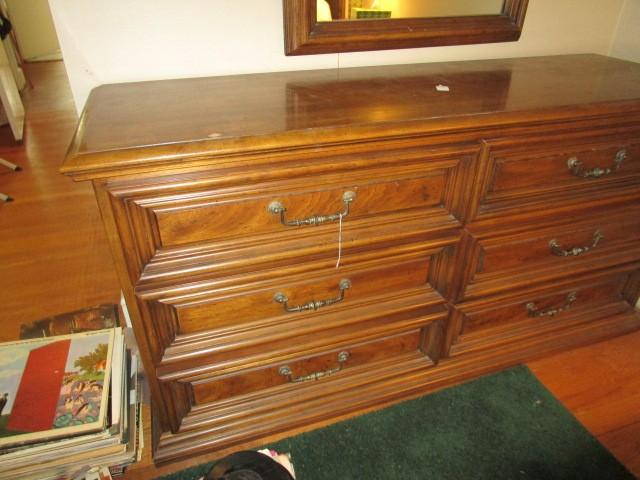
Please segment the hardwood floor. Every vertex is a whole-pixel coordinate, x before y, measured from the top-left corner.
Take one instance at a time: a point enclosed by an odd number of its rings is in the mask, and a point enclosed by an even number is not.
[[[27,72],[34,86],[23,95],[26,113],[24,145],[16,145],[7,126],[0,128],[0,155],[23,168],[21,172],[12,172],[0,167],[0,191],[14,198],[13,202],[0,204],[0,276],[3,280],[0,292],[0,316],[3,320],[3,327],[0,331],[0,340],[16,339],[19,335],[19,327],[22,323],[100,303],[118,301],[119,289],[110,254],[91,186],[87,183],[75,183],[58,172],[77,121],[77,117],[63,64],[59,62],[29,64]]]
[[[640,331],[614,339],[577,349],[530,363],[529,367],[543,384],[580,420],[583,425],[624,464],[636,477],[640,476]]]
[[[92,190],[87,183],[76,183],[57,173],[77,120],[63,64],[59,62],[31,64],[27,70],[34,87],[23,95],[27,117],[24,145],[15,145],[8,126],[0,128],[0,156],[23,167],[21,173],[0,169],[0,191],[16,198],[13,203],[0,203],[0,275],[2,282],[0,293],[1,341],[18,339],[20,324],[51,315],[105,302],[117,302],[119,295],[118,284]],[[633,334],[567,352],[528,364],[535,374],[599,440],[613,452],[636,476],[640,475],[640,331]],[[150,460],[149,416],[146,416],[146,449],[143,461],[129,470],[125,478],[137,480],[154,477],[207,461],[209,457],[200,457],[156,468]]]

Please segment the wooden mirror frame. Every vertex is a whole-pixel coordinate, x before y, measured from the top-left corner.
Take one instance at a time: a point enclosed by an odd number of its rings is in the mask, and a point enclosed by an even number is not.
[[[284,16],[285,50],[286,55],[299,55],[423,47],[430,46],[457,45],[514,41],[519,40],[527,7],[528,0],[505,0],[502,13],[498,15],[486,15],[451,17],[383,19],[349,21],[317,22],[316,13],[316,0],[283,0]]]

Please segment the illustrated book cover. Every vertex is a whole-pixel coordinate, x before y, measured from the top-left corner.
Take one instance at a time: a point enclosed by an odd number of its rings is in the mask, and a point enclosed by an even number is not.
[[[0,449],[15,445],[31,443],[96,431],[105,428],[108,409],[111,366],[115,329],[110,329],[83,333],[0,344]]]

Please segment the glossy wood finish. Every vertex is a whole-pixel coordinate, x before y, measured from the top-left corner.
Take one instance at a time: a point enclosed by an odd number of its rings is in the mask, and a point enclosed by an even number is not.
[[[553,336],[553,330],[568,328],[571,324],[592,322],[600,318],[609,318],[622,313],[633,312],[637,297],[636,293],[629,294],[629,288],[634,291],[640,274],[637,270],[640,263],[636,262],[630,266],[611,268],[603,273],[582,273],[577,281],[570,277],[560,281],[521,291],[513,290],[499,296],[485,297],[475,300],[456,304],[451,317],[451,355],[457,355],[485,348],[494,349],[503,344],[515,344],[522,338],[544,335]]]
[[[640,252],[633,241],[637,229],[626,213],[638,211],[637,138],[640,122],[640,66],[594,55],[339,71],[340,79],[327,82],[327,72],[306,72],[160,82],[102,87],[92,94],[62,171],[81,179],[92,178],[154,398],[154,448],[156,461],[164,462],[210,450],[221,451],[373,409],[532,358],[639,329],[640,317],[634,309],[640,289]],[[367,356],[378,345],[377,356],[306,384],[284,384],[273,377],[281,367],[294,365],[301,375],[338,368],[327,359],[344,350]],[[348,216],[320,225],[286,226],[268,208],[278,200],[293,219],[336,213],[343,209],[342,194],[355,192]],[[605,239],[584,257],[560,258],[551,253],[549,242],[588,242],[598,228]],[[585,169],[603,168],[624,149],[624,164],[596,178],[576,176],[567,167],[572,156],[580,159]],[[170,102],[161,113],[150,100],[161,91],[185,102]],[[274,294],[285,294],[294,306],[308,304],[307,312],[285,312]],[[327,305],[313,301],[335,298],[342,279],[352,281],[341,302]],[[212,93],[191,104],[187,99],[195,84]],[[444,96],[430,89],[433,82],[451,82],[452,92]],[[396,350],[398,337],[411,338],[411,350]],[[122,124],[141,126],[114,137]],[[539,84],[555,95],[534,96]],[[608,90],[593,83],[607,77]],[[357,95],[370,87],[377,95]],[[215,125],[233,129],[224,135]]]
[[[97,304],[117,301],[120,290],[99,212],[96,208],[94,194],[89,184],[76,183],[58,173],[77,121],[77,117],[63,64],[59,62],[26,64],[33,86],[23,93],[26,115],[24,143],[15,143],[7,126],[0,128],[0,156],[20,166],[23,171],[11,172],[4,167],[0,168],[0,191],[15,197],[12,203],[0,202],[0,273],[2,287],[0,291],[0,317],[2,321],[0,340],[11,341],[19,338],[21,324]]]
[[[601,199],[611,196],[619,197],[627,191],[632,193],[636,192],[640,173],[640,131],[636,123],[628,127],[621,125],[611,128],[604,127],[572,132],[571,125],[561,135],[551,131],[541,136],[536,135],[488,142],[485,149],[483,167],[486,171],[483,184],[478,186],[482,193],[475,218],[479,219],[503,216],[509,210],[519,213],[528,210],[535,211],[552,201],[554,205],[562,205],[586,203],[596,194]],[[582,165],[582,172],[610,169],[612,171],[596,176],[582,176],[569,165],[576,160]],[[616,158],[622,159],[618,164]]]
[[[181,172],[208,165],[229,166],[273,166],[283,161],[289,151],[302,165],[320,153],[303,147],[322,138],[324,144],[337,147],[335,152],[354,151],[363,140],[374,140],[387,149],[425,134],[462,132],[480,128],[529,123],[560,122],[555,128],[563,130],[595,116],[599,126],[610,124],[607,115],[622,122],[634,122],[630,115],[637,112],[636,100],[640,94],[640,85],[636,80],[638,65],[593,55],[579,55],[568,58],[564,56],[375,67],[219,77],[100,86],[93,90],[63,172],[85,178],[171,168],[179,158]],[[438,84],[448,84],[451,90],[447,93],[435,91]],[[176,99],[171,102],[158,102],[158,98]],[[397,139],[390,144],[379,143],[390,138]],[[122,99],[114,103],[114,95]],[[182,144],[176,152],[175,143]]]
[[[501,15],[491,15],[456,17],[422,18],[412,18],[373,20],[317,22],[316,13],[316,0],[283,0],[285,40],[285,54],[296,55],[405,48],[515,41],[519,39],[524,21],[528,0],[505,0]]]
[[[64,252],[64,268],[49,255],[49,262],[39,262],[40,251],[54,251],[57,247],[59,216],[73,209],[81,210],[97,221],[84,224],[91,229],[80,236],[94,239],[88,247],[94,252],[107,247],[93,192],[81,183],[70,182],[57,172],[76,119],[63,65],[57,62],[26,65],[35,84],[23,100],[29,114],[25,144],[15,146],[8,127],[1,128],[3,155],[20,164],[28,175],[0,174],[0,182],[4,190],[11,191],[17,198],[30,197],[29,211],[6,208],[17,204],[0,206],[0,220],[7,223],[3,231],[7,240],[2,258],[3,277],[15,280],[3,283],[2,295],[4,308],[2,338],[6,340],[18,340],[20,323],[98,302],[116,301],[119,287],[111,266],[111,255],[88,255],[84,248],[74,248]],[[529,364],[539,378],[570,411],[634,473],[640,476],[640,391],[640,332],[631,334],[545,358]],[[216,455],[204,454],[157,467],[151,457],[151,421],[148,408],[144,409],[145,445],[142,462],[131,467],[124,478],[139,480],[152,479],[184,468],[213,460]],[[41,227],[51,233],[38,235],[39,242],[23,240],[30,237],[28,231],[17,225],[24,214],[25,226],[31,218],[40,218]],[[50,194],[60,204],[66,206],[64,211],[53,212],[48,207]],[[56,282],[56,297],[51,296],[52,278],[65,278],[64,282]],[[254,441],[252,446],[261,446],[263,441]],[[45,190],[58,184],[60,189]],[[72,215],[68,220],[74,222],[76,218]],[[235,445],[227,453],[237,450]],[[82,227],[75,222],[74,229]]]
[[[564,277],[568,274],[582,275],[596,268],[605,268],[613,263],[626,263],[640,258],[640,225],[637,220],[639,214],[638,204],[615,208],[593,208],[593,203],[583,199],[582,204],[590,204],[592,211],[581,215],[569,215],[561,212],[551,221],[513,232],[513,224],[498,226],[493,223],[492,228],[474,230],[473,225],[468,227],[471,234],[464,236],[465,254],[459,257],[459,273],[464,276],[463,282],[466,286],[463,291],[458,292],[458,301],[472,300],[508,289],[530,285],[536,277],[547,281]],[[558,255],[551,243],[567,255]],[[526,269],[521,268],[523,264],[527,265]]]
[[[463,218],[464,206],[457,193],[465,188],[465,172],[472,168],[478,148],[399,148],[382,151],[370,148],[352,152],[339,151],[332,155],[295,155],[278,168],[266,169],[260,166],[238,172],[223,168],[211,170],[192,177],[185,177],[178,185],[173,177],[154,179],[153,186],[147,181],[110,181],[107,194],[114,209],[136,220],[131,226],[121,226],[121,236],[130,236],[136,240],[136,254],[130,263],[137,262],[142,270],[132,271],[134,281],[142,273],[148,278],[178,271],[180,259],[217,255],[217,272],[223,263],[233,262],[236,271],[243,258],[250,257],[255,268],[256,257],[268,255],[269,264],[278,256],[294,255],[300,258],[318,258],[323,247],[330,249],[323,254],[334,257],[336,253],[334,242],[337,237],[338,220],[293,228],[281,225],[279,215],[268,212],[271,202],[280,202],[286,210],[286,219],[303,219],[311,216],[335,214],[344,210],[343,196],[347,191],[355,194],[343,226],[345,259],[350,251],[360,249],[363,242],[389,241],[424,228],[427,220],[430,233],[459,225],[450,214]],[[171,260],[168,270],[162,266]],[[250,250],[243,256],[237,252]]]

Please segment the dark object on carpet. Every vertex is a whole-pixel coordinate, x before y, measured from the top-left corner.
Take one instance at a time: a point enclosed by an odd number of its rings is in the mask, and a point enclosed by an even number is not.
[[[290,452],[298,480],[341,480],[508,479],[630,479],[634,478],[560,403],[535,377],[527,367],[521,366],[327,427],[286,439],[269,447],[279,451]],[[210,468],[210,464],[193,468],[164,477],[165,480],[194,480]]]
[[[216,463],[213,469],[206,475],[205,480],[294,480],[284,467],[274,460],[263,454],[253,451],[244,451],[235,453],[224,458]]]

